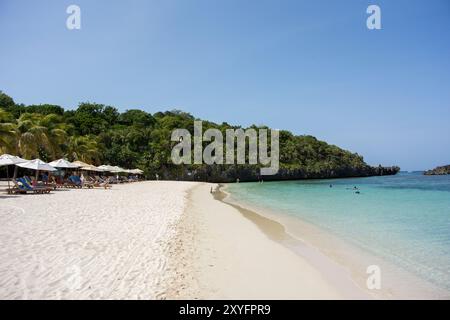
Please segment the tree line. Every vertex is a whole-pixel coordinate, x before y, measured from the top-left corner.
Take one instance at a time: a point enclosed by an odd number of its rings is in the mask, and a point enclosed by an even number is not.
[[[65,157],[70,161],[79,160],[96,165],[105,164],[116,165],[127,168],[138,168],[143,169],[147,178],[155,178],[157,174],[162,179],[196,180],[222,182],[239,179],[242,181],[259,180],[259,165],[173,165],[171,161],[171,150],[175,143],[170,140],[173,129],[182,128],[188,129],[193,134],[194,120],[200,120],[186,112],[175,110],[151,114],[142,110],[131,109],[121,113],[116,107],[95,103],[83,102],[74,110],[66,110],[61,106],[49,104],[31,105],[18,104],[8,95],[0,91],[0,153],[8,153],[29,159],[40,158],[46,162]],[[398,168],[369,167],[360,155],[329,144],[309,135],[296,135],[283,129],[280,133],[280,173],[268,179],[326,178],[396,173]],[[216,128],[225,133],[226,129],[236,129],[241,127],[223,123],[219,124],[203,120],[203,129]]]

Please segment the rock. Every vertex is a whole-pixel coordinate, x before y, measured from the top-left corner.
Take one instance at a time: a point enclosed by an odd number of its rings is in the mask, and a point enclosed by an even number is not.
[[[428,170],[424,172],[424,175],[445,175],[450,174],[450,165],[445,165],[447,166],[439,166],[431,170]]]

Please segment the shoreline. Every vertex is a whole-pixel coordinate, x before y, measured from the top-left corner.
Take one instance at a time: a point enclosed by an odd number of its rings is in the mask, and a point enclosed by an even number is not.
[[[350,293],[348,288],[344,288],[332,281],[308,261],[308,257],[302,257],[276,240],[285,235],[283,227],[275,222],[259,215],[252,218],[259,218],[258,224],[242,215],[241,211],[227,203],[218,200],[210,192],[210,188],[217,184],[201,183],[189,190],[188,203],[185,213],[178,227],[179,242],[184,243],[177,254],[190,258],[184,263],[183,288],[175,295],[167,298],[180,299],[349,299],[369,299],[362,292],[356,289]],[[272,234],[272,238],[261,230],[261,226]]]
[[[340,299],[405,298],[410,299],[429,298],[427,290],[415,285],[413,277],[401,277],[407,280],[404,288],[389,291],[389,273],[383,264],[383,285],[388,288],[374,293],[364,289],[365,278],[350,268],[343,262],[348,258],[360,257],[358,253],[333,238],[332,246],[321,237],[327,234],[294,218],[233,202],[229,195],[216,184],[172,181],[149,181],[134,184],[115,185],[111,190],[97,189],[56,190],[48,195],[1,195],[0,238],[4,245],[0,251],[0,297],[4,299],[271,299]],[[408,295],[403,291],[412,288],[413,292]]]
[[[304,258],[323,275],[325,279],[339,291],[342,299],[346,299],[367,300],[376,298],[357,284],[346,269],[335,261],[331,259],[309,243],[307,243],[288,232],[287,226],[283,222],[270,215],[262,214],[260,209],[257,211],[252,208],[250,209],[235,201],[230,200],[231,195],[226,190],[226,185],[220,184],[214,195],[215,199],[236,208],[245,218],[251,221],[259,227],[261,231],[267,235],[271,240],[279,243],[298,255]]]
[[[289,240],[278,239],[278,241],[297,254],[306,258],[330,280],[342,290],[351,295],[357,294],[358,289],[365,299],[448,299],[450,296],[448,292],[409,272],[404,270],[365,250],[338,237],[330,232],[303,220],[280,212],[274,212],[268,209],[242,203],[232,198],[232,194],[226,191],[227,185],[221,184],[219,189],[221,194],[219,200],[245,212],[249,211],[254,216],[258,216],[272,221],[282,226],[286,234],[283,238]],[[370,290],[365,287],[368,275],[365,269],[370,265],[378,265],[383,270],[382,274],[383,284],[381,290]],[[348,279],[336,282],[332,280],[338,275]],[[349,290],[352,285],[356,285],[357,289],[353,288]],[[253,222],[257,223],[258,218]]]

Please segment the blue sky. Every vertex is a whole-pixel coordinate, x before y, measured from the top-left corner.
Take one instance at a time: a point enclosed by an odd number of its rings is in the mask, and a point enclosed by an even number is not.
[[[177,108],[212,121],[246,125],[265,124],[275,128],[290,130],[297,134],[309,134],[363,155],[369,164],[399,165],[406,170],[424,169],[450,163],[450,2],[446,0],[347,1],[183,0],[146,1],[64,0],[42,1],[0,0],[0,89],[12,96],[17,102],[28,104],[51,103],[74,109],[83,100],[116,106],[121,111],[131,108],[140,108],[152,112]],[[366,9],[369,4],[379,4],[382,14],[382,30],[371,31],[366,28]],[[75,3],[81,8],[82,30],[71,31],[66,28],[66,7]]]

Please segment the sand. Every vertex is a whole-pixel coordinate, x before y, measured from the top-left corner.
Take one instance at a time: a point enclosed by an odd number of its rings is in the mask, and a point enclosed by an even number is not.
[[[154,181],[112,186],[112,190],[101,189],[56,191],[48,195],[11,195],[2,194],[0,198],[0,299],[317,299],[342,299],[341,292],[316,268],[305,258],[282,245],[277,239],[277,226],[270,221],[253,220],[234,207],[215,199],[210,190],[214,185],[203,183]]]
[[[176,225],[185,209],[187,192],[193,183],[171,182],[142,182],[113,186],[112,190],[95,189],[56,191],[48,195],[27,195],[9,196],[2,194],[0,198],[0,299],[163,299],[175,276],[167,265],[176,233]]]
[[[252,221],[231,205],[216,200],[209,190],[216,185],[202,184],[193,188],[190,194],[188,208],[180,226],[180,234],[184,236],[182,250],[186,257],[194,257],[189,259],[188,274],[183,275],[189,280],[183,290],[180,290],[178,298],[212,299],[338,299],[343,298],[339,291],[328,282],[322,274],[303,258],[276,241],[278,234],[285,231],[271,221],[260,216],[258,221]],[[270,229],[268,234],[263,229]]]

